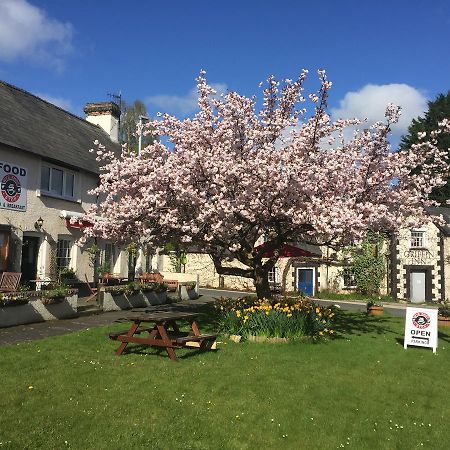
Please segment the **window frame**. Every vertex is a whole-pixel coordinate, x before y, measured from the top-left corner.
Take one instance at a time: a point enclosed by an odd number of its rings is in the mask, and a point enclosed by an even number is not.
[[[40,178],[40,189],[39,191],[40,195],[57,198],[70,201],[77,201],[77,172],[68,168],[47,162],[48,161],[41,161]],[[62,194],[53,190],[52,189],[52,179],[54,170],[62,171]],[[44,181],[43,173],[44,169],[48,169],[49,172],[48,177],[48,188],[43,186],[43,179]],[[73,181],[72,184],[72,195],[67,195],[66,192],[68,185],[69,176],[71,176]]]
[[[355,271],[354,267],[349,266],[342,268],[342,273],[343,287],[348,289],[352,288],[356,288]],[[350,280],[350,284],[346,282]]]
[[[279,267],[278,266],[274,266],[268,271],[267,275],[267,279],[270,285],[271,284],[276,284],[280,282],[279,269]]]
[[[427,239],[426,230],[420,229],[412,229],[410,233],[410,248],[413,249],[418,249],[427,248]],[[419,236],[414,236],[414,233],[419,233],[421,234],[420,238]],[[415,245],[416,240],[418,240],[416,241],[422,245]]]
[[[62,237],[58,237],[57,243],[56,254],[56,265],[58,272],[63,268],[71,268],[72,258],[73,239],[72,239],[68,237],[60,236]],[[64,256],[59,256],[60,246],[60,242],[66,242],[68,243],[67,248],[67,254]],[[67,264],[63,265],[59,264],[62,260],[67,261]]]
[[[111,242],[105,242],[102,253],[102,258],[101,264],[108,264],[109,266],[110,273],[114,273],[115,266],[117,262],[119,254],[118,248],[117,248],[116,244],[115,244]],[[109,256],[109,260],[107,260],[107,256]],[[109,251],[108,249],[109,246]]]

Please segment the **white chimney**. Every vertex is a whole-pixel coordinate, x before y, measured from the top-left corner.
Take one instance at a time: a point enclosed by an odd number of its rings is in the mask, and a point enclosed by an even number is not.
[[[107,132],[113,142],[119,142],[119,128],[120,108],[115,102],[100,102],[98,103],[87,103],[83,111],[85,112],[87,121],[99,126]]]

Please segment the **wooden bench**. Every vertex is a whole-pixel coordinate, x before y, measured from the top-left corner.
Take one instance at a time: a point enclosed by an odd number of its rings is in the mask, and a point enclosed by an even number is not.
[[[128,330],[123,330],[125,331],[111,332],[109,334],[110,339],[117,340],[119,336],[124,335],[128,335],[126,334],[130,331]],[[143,332],[149,332],[153,331],[153,328],[149,328],[151,327],[147,328],[138,329],[134,334],[139,334]]]
[[[182,337],[177,338],[176,341],[177,343],[182,344],[189,342],[207,341],[214,340],[217,338],[218,334],[203,334],[199,335],[190,335]]]

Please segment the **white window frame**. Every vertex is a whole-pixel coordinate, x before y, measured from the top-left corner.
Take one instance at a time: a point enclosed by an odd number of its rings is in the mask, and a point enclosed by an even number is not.
[[[346,275],[344,275],[344,272],[347,271],[352,271],[354,272],[354,268],[350,266],[346,267],[345,266],[342,270],[342,274],[343,286],[345,288],[354,288],[356,287],[356,283],[354,279],[355,274],[351,275],[350,276],[353,281],[353,284],[346,284]]]
[[[269,283],[276,284],[280,282],[279,269],[277,266],[273,266],[269,271],[267,277]]]
[[[102,254],[102,264],[106,264],[105,263],[109,264],[110,268],[110,272],[113,273],[115,272],[115,267],[117,263],[119,255],[120,252],[119,252],[117,247],[115,243],[109,242],[105,242]],[[111,260],[107,261],[106,262],[107,250],[107,246],[111,246],[110,259]]]
[[[77,190],[77,172],[42,160],[41,166],[40,175],[40,185],[39,194],[41,195],[72,201],[78,201]],[[52,171],[53,169],[61,171],[63,174],[63,193],[62,195],[58,193],[51,190],[52,176]],[[50,171],[49,180],[49,190],[44,189],[42,186],[42,170],[47,167]],[[71,196],[65,194],[66,186],[68,175],[73,175],[73,191]]]
[[[67,267],[68,268],[73,268],[72,263],[73,239],[70,238],[65,236],[60,236],[57,241],[56,258],[56,264],[58,271],[63,268]],[[68,256],[58,256],[59,245],[60,244],[58,243],[63,241],[68,242],[67,255]],[[64,266],[60,265],[60,260],[64,260],[68,259],[68,264]]]
[[[412,229],[411,232],[410,244],[410,248],[414,249],[421,248],[426,248],[427,246],[427,237],[426,230],[420,229]],[[415,233],[421,233],[421,237],[412,235]],[[421,245],[416,245],[415,246],[416,242],[421,243]],[[421,239],[421,242],[417,240]]]

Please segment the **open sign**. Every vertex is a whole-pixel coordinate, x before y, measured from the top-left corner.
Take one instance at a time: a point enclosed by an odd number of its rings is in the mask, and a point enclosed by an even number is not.
[[[408,307],[406,311],[405,327],[404,348],[406,349],[408,345],[425,347],[429,347],[433,349],[433,353],[435,353],[437,348],[437,343],[438,329],[437,325],[438,321],[438,309],[420,308],[416,308]]]

